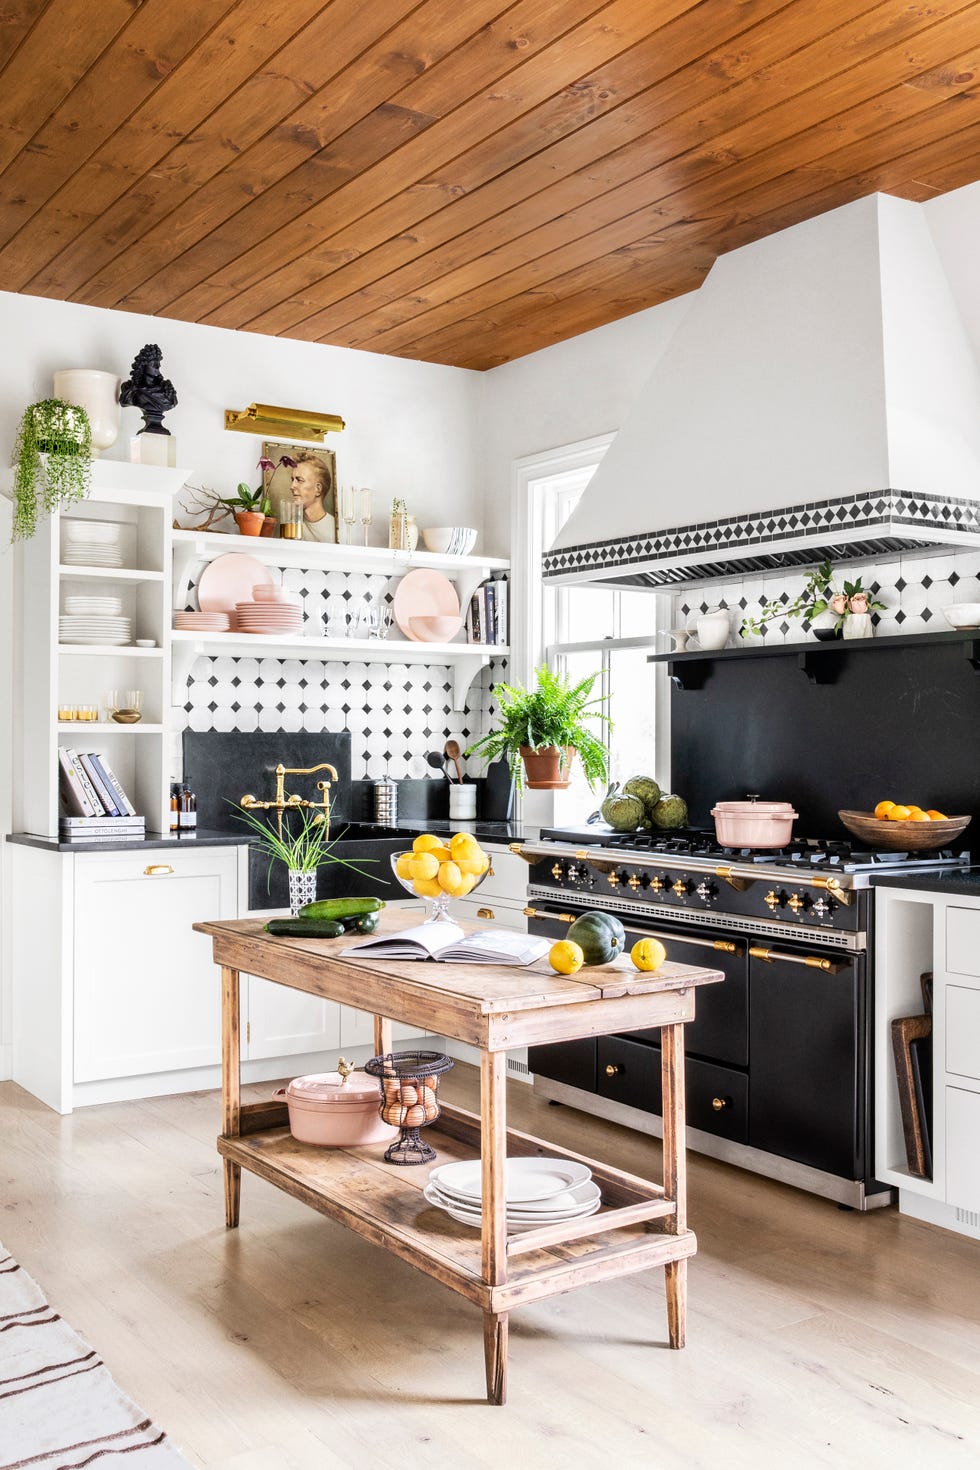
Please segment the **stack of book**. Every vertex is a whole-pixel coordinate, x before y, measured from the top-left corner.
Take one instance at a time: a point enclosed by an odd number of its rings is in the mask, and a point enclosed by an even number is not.
[[[59,784],[63,813],[59,820],[59,835],[63,841],[93,841],[144,836],[145,818],[136,814],[135,808],[104,757],[94,752],[80,753],[70,748],[61,747],[59,751]]]
[[[509,585],[506,578],[485,582],[473,593],[466,617],[467,640],[472,643],[492,645],[504,645],[508,644],[509,598]]]

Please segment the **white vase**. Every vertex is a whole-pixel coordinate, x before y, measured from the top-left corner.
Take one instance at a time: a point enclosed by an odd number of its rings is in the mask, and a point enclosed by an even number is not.
[[[288,874],[290,909],[290,913],[292,917],[298,916],[300,908],[315,901],[316,896],[317,874],[316,870],[308,871],[289,869]]]
[[[873,625],[871,613],[850,613],[845,616],[843,626],[843,636],[845,640],[866,638],[873,636]]]
[[[835,639],[840,636],[838,629],[839,616],[829,608],[809,620],[810,630],[819,641],[827,641]]]
[[[90,421],[93,451],[99,452],[111,446],[117,438],[120,426],[120,406],[118,401],[120,378],[110,373],[97,370],[71,369],[54,372],[54,393],[56,397],[84,409]]]

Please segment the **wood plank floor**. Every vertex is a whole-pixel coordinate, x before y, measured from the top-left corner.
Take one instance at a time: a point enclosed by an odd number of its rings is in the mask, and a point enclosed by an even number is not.
[[[217,1093],[204,1093],[88,1108],[61,1119],[14,1085],[0,1083],[0,1236],[72,1325],[96,1344],[117,1379],[201,1470],[321,1470],[367,1463],[441,1470],[509,1465],[525,1470],[631,1466],[723,1470],[776,1465],[941,1470],[980,1463],[980,1246],[886,1210],[863,1216],[695,1155],[690,1162],[690,1217],[701,1247],[691,1266],[688,1348],[679,1354],[667,1349],[662,1271],[586,1288],[512,1314],[510,1403],[498,1410],[484,1404],[480,1313],[459,1298],[252,1176],[243,1177],[242,1227],[230,1233],[223,1228],[220,1167],[214,1144],[221,1107]],[[511,1084],[511,1123],[639,1174],[647,1172],[658,1143],[564,1108],[549,1108],[521,1084]],[[457,1066],[445,1091],[466,1106],[475,1101],[474,1073]],[[269,1095],[275,1083],[245,1090],[252,1099]]]

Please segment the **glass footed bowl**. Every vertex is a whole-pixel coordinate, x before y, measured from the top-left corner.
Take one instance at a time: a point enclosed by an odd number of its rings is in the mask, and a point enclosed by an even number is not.
[[[414,898],[424,897],[429,904],[425,923],[449,919],[449,906],[454,898],[467,896],[478,888],[493,869],[489,863],[484,872],[478,875],[463,875],[467,885],[460,893],[454,894],[442,889],[436,894],[424,891],[420,892],[416,889],[414,879],[404,878],[397,872],[397,863],[401,857],[416,855],[410,849],[403,853],[393,854],[390,859],[393,874],[398,883]]]

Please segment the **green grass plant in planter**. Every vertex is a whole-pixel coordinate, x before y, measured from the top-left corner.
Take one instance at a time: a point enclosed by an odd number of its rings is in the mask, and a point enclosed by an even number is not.
[[[526,783],[533,788],[543,784],[525,775],[525,754],[554,749],[560,753],[557,762],[558,781],[546,781],[545,786],[568,785],[569,753],[577,750],[587,782],[593,790],[607,782],[608,754],[605,745],[587,722],[597,721],[609,725],[608,715],[594,707],[604,703],[606,696],[591,695],[598,671],[573,684],[568,676],[559,674],[542,665],[536,672],[536,686],[532,689],[504,684],[494,685],[493,696],[499,710],[497,727],[467,748],[466,755],[478,755],[488,763],[504,756],[520,791]]]
[[[29,406],[25,411],[18,429],[12,456],[14,504],[12,540],[28,539],[34,535],[41,521],[54,511],[84,499],[89,494],[92,468],[92,445],[90,421],[84,409],[59,399],[48,399]]]

